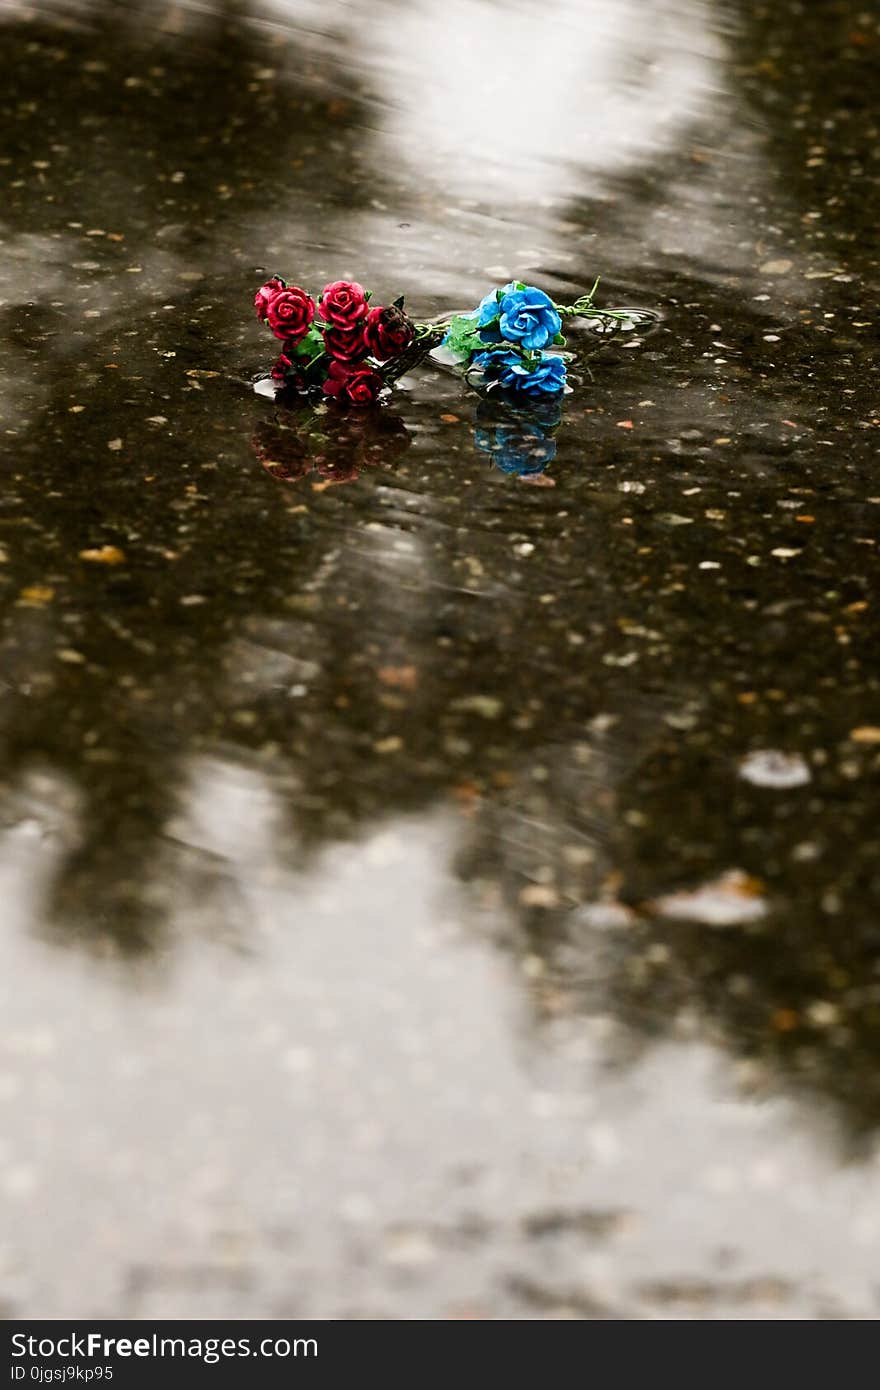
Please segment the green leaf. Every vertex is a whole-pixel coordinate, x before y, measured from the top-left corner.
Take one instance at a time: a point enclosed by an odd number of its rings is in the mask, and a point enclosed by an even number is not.
[[[306,335],[292,351],[292,356],[304,365],[307,365],[324,352],[324,344],[320,330],[313,324]]]
[[[476,317],[457,315],[451,321],[444,342],[445,347],[456,356],[463,359],[469,357],[472,353],[484,350],[486,345],[481,341]]]

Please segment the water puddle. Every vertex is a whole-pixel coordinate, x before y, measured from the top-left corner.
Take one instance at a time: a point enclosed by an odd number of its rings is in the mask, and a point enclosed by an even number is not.
[[[17,1316],[451,1316],[872,1317],[878,1233],[878,634],[874,197],[876,22],[859,7],[710,5],[699,0],[444,0],[121,7],[100,1],[3,7],[1,329],[8,368],[0,385],[0,824],[2,828],[0,1306]],[[599,302],[627,312],[614,332],[573,324],[568,394],[525,411],[429,357],[376,410],[348,410],[276,396],[270,339],[253,320],[253,293],[281,265],[302,285],[357,278],[428,324],[517,279],[569,304],[600,276]]]

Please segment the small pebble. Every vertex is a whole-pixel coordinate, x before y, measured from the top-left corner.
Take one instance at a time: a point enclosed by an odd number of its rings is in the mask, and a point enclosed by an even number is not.
[[[775,750],[758,750],[746,756],[739,764],[739,774],[742,779],[756,786],[777,789],[788,789],[798,787],[809,783],[811,779],[811,772],[805,760],[799,754],[790,754]]]

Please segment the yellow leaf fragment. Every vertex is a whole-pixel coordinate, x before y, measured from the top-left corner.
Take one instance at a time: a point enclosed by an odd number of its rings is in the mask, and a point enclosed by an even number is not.
[[[126,558],[124,552],[116,546],[110,545],[106,545],[96,548],[85,549],[79,552],[79,558],[87,562],[108,565],[118,565],[124,563]]]
[[[35,584],[22,589],[19,596],[20,601],[28,605],[38,607],[43,606],[51,602],[55,595],[55,591],[53,587],[47,585]]]

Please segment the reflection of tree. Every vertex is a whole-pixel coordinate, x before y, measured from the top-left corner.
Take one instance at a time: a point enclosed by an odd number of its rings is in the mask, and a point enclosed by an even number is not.
[[[293,842],[309,850],[450,794],[465,814],[461,873],[500,888],[528,950],[547,964],[546,1006],[592,1006],[596,973],[622,1015],[649,1034],[695,1002],[736,1050],[776,1060],[848,1101],[862,1120],[877,1121],[877,877],[876,752],[846,740],[877,692],[871,549],[872,467],[867,431],[846,436],[846,482],[834,451],[816,446],[813,371],[823,382],[839,370],[839,348],[802,325],[787,339],[783,387],[757,354],[764,311],[694,271],[673,279],[673,292],[741,346],[728,380],[719,382],[699,343],[668,323],[641,360],[617,350],[570,403],[553,474],[565,487],[525,491],[488,472],[440,385],[401,402],[412,446],[391,471],[364,471],[359,488],[327,488],[319,475],[280,488],[254,464],[253,434],[270,454],[298,443],[234,375],[265,356],[245,317],[253,269],[243,247],[297,241],[303,207],[318,226],[324,193],[314,178],[329,126],[349,153],[358,111],[317,73],[309,87],[259,76],[271,66],[264,41],[204,26],[196,46],[157,36],[147,55],[114,10],[95,10],[96,33],[59,33],[35,20],[18,29],[38,50],[20,63],[21,43],[4,46],[4,82],[23,119],[0,130],[3,155],[29,168],[77,122],[49,183],[30,173],[4,210],[14,235],[59,236],[72,264],[42,268],[53,289],[8,318],[11,344],[48,362],[3,493],[3,759],[9,785],[37,760],[56,768],[82,793],[79,845],[60,866],[52,905],[58,932],[113,938],[126,950],[153,948],[171,904],[155,873],[189,756],[235,747],[273,773]],[[659,922],[641,910],[660,891],[694,884],[734,866],[764,881],[773,910],[764,923],[725,931]],[[824,753],[807,792],[748,794],[734,779],[737,754],[756,745]],[[598,949],[579,910],[603,893],[639,910]],[[105,568],[78,555],[103,544],[120,547],[125,562]],[[870,416],[867,381],[851,378],[853,418]],[[786,568],[768,552],[796,542],[805,553]],[[284,188],[267,200],[264,153]],[[634,448],[624,427],[648,397]],[[325,446],[345,457],[347,423]],[[80,168],[87,133],[102,156]]]
[[[271,168],[284,173],[277,209],[314,207],[317,196],[307,160],[327,137],[340,148],[358,107],[351,80],[340,100],[332,61],[315,54],[298,85],[279,79],[270,62],[286,59],[288,46],[267,43],[234,6],[204,20],[109,4],[91,6],[84,23],[29,15],[4,29],[2,70],[7,116],[0,126],[0,156],[14,172],[3,216],[11,234],[6,321],[11,359],[34,369],[11,408],[24,407],[30,423],[19,432],[1,509],[10,562],[0,573],[5,595],[4,771],[11,782],[34,757],[66,772],[84,796],[80,844],[62,867],[56,895],[61,921],[146,946],[156,925],[147,864],[174,803],[179,751],[229,720],[216,718],[207,670],[253,603],[272,605],[258,581],[268,545],[282,567],[297,547],[282,507],[266,525],[250,473],[228,479],[227,505],[246,495],[256,512],[250,538],[226,533],[226,520],[207,520],[213,476],[221,467],[229,423],[211,416],[202,382],[223,367],[241,371],[238,342],[253,281],[252,257],[270,248],[255,230],[265,217]],[[78,560],[80,550],[112,541],[125,551],[125,563],[106,571]],[[342,189],[353,207],[360,190],[346,185],[344,171],[325,196]],[[246,418],[232,427],[239,449]],[[179,24],[194,26],[182,42]],[[247,267],[229,271],[230,257]]]

